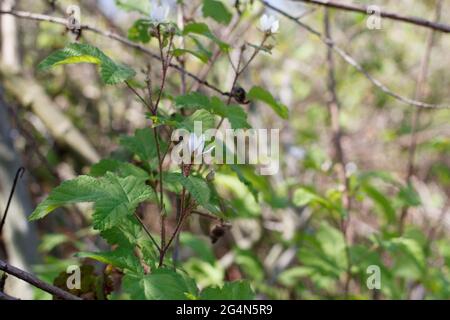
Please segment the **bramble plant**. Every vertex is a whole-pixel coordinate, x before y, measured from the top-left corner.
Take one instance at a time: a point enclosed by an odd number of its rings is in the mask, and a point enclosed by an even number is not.
[[[37,179],[29,188],[34,197],[48,192],[29,218],[34,221],[46,218],[39,229],[46,229],[38,248],[46,262],[34,268],[37,278],[13,261],[0,261],[0,298],[15,298],[16,293],[3,295],[6,273],[21,279],[59,299],[187,299],[450,299],[449,190],[450,180],[447,100],[445,62],[431,63],[431,58],[447,49],[433,33],[449,34],[450,26],[439,22],[442,0],[436,0],[435,21],[404,15],[379,7],[344,4],[337,1],[233,0],[115,0],[113,8],[127,19],[120,21],[92,8],[87,0],[63,9],[61,2],[49,1],[65,18],[1,7],[0,16],[40,22],[22,45],[37,46],[41,50],[23,50],[27,62],[40,72],[6,76],[1,79],[22,108],[19,114],[11,113],[21,137],[18,150],[35,150],[16,175],[0,226],[1,246],[14,240],[3,238],[9,225],[5,215],[25,167]],[[48,126],[78,131],[88,152],[80,151],[77,140],[60,139],[54,146],[40,125],[61,107],[66,109]],[[423,34],[414,28],[429,31],[428,45],[422,57],[419,49]],[[392,21],[410,26],[393,31],[385,32]],[[433,1],[417,4],[416,12],[427,12]],[[417,87],[413,100],[403,91],[410,85]],[[94,17],[108,24],[109,31],[96,22],[84,23]],[[50,298],[39,290],[34,293],[37,299]],[[66,125],[58,125],[64,114],[68,118]],[[84,159],[66,156],[74,151]],[[32,123],[32,132],[28,134],[26,123]],[[38,115],[52,101],[55,105]]]
[[[205,151],[205,138],[192,132],[182,141],[171,141],[172,132],[179,129],[192,131],[196,122],[201,124],[203,130],[214,128],[219,129],[226,120],[233,129],[250,129],[244,105],[251,101],[262,100],[283,118],[287,118],[287,108],[275,100],[271,94],[259,86],[252,88],[247,95],[244,89],[238,86],[239,77],[250,67],[252,61],[262,52],[270,53],[271,47],[268,43],[278,30],[279,22],[275,17],[263,15],[260,22],[261,39],[259,45],[247,44],[241,45],[237,65],[232,62],[235,73],[231,89],[221,97],[207,96],[200,92],[187,91],[186,83],[182,83],[182,95],[174,96],[166,90],[167,79],[174,61],[182,63],[190,54],[204,63],[209,63],[212,54],[201,44],[200,36],[215,43],[222,53],[228,55],[233,48],[216,37],[206,23],[193,21],[181,28],[169,19],[170,6],[153,2],[149,17],[143,17],[136,21],[129,32],[129,39],[141,43],[156,42],[159,52],[159,65],[152,63],[148,64],[144,83],[134,79],[137,74],[131,67],[115,62],[98,48],[86,43],[72,43],[48,56],[38,67],[41,72],[60,65],[86,63],[98,65],[101,79],[107,85],[126,85],[146,108],[149,125],[136,131],[135,136],[121,137],[120,144],[132,156],[127,163],[113,158],[104,159],[92,166],[90,173],[65,182],[53,190],[31,215],[30,220],[41,219],[59,207],[79,203],[93,203],[92,226],[115,249],[105,252],[79,252],[76,257],[93,259],[110,265],[123,273],[121,291],[112,288],[114,294],[123,294],[132,299],[251,299],[255,296],[248,281],[227,282],[222,286],[206,286],[200,291],[194,280],[168,255],[177,241],[183,226],[190,217],[197,213],[216,222],[211,234],[213,242],[217,241],[229,227],[226,220],[233,217],[235,208],[219,195],[213,183],[214,170],[213,165],[182,163],[175,168],[166,161],[175,145],[188,141],[182,154],[203,155],[212,151],[211,146]],[[204,0],[203,5],[203,15],[225,25],[230,24],[231,14],[220,1]],[[153,213],[160,218],[160,233],[157,237],[149,231],[142,220],[142,204],[154,203],[158,208]],[[236,165],[221,165],[220,170],[234,170],[244,184],[252,184]],[[166,222],[167,216],[177,214],[177,224],[170,232]],[[151,72],[157,68],[161,70],[160,84],[155,83]],[[162,106],[164,99],[174,106],[175,111],[170,112]],[[177,208],[172,205],[174,201],[179,203]],[[247,167],[248,175],[253,175]]]

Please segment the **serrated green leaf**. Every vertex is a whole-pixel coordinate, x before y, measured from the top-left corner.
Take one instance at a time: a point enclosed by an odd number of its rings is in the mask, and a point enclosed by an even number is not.
[[[157,269],[149,275],[140,275],[128,274],[123,277],[122,284],[124,292],[128,293],[133,300],[187,300],[189,297],[197,295],[197,288],[191,279],[187,278],[176,272],[168,269]]]
[[[112,172],[116,174],[121,177],[133,176],[144,181],[149,179],[149,174],[144,170],[130,163],[120,161],[113,159],[104,159],[99,162],[91,167],[90,175],[94,177],[99,177],[103,176],[108,172]]]
[[[199,205],[208,205],[210,198],[211,193],[209,187],[207,183],[203,178],[192,176],[186,177],[179,173],[175,173],[167,173],[166,178],[167,183],[176,183],[180,184],[186,188]]]
[[[203,131],[214,128],[215,126],[215,116],[208,111],[204,110],[196,110],[192,115],[188,116],[185,120],[178,124],[177,123],[177,128],[181,129],[182,128],[187,130],[190,132],[194,132],[195,124],[195,122],[201,122],[202,124],[202,131]]]
[[[256,297],[248,281],[237,281],[235,282],[227,282],[221,287],[210,287],[203,290],[200,296],[200,299],[205,300],[252,300]]]
[[[117,268],[121,269],[123,271],[129,270],[130,271],[138,274],[143,272],[143,269],[138,258],[127,248],[119,248],[113,251],[103,252],[78,252],[75,256],[82,259],[89,258],[106,264],[110,264]]]
[[[232,15],[227,8],[221,1],[215,0],[203,0],[203,5],[202,10],[204,18],[205,17],[210,17],[219,23],[226,25],[227,25],[231,22],[232,16]]]
[[[47,70],[55,66],[70,64],[86,63],[95,64],[100,66],[100,74],[102,81],[106,84],[116,84],[133,78],[136,74],[134,70],[127,66],[116,63],[107,56],[99,49],[87,44],[71,43],[66,47],[53,53],[41,62],[38,66],[38,70]]]
[[[57,208],[63,206],[76,203],[93,202],[95,210],[93,214],[93,224],[95,229],[100,230],[105,230],[116,226],[123,222],[124,219],[133,214],[138,204],[153,197],[155,193],[141,180],[132,176],[121,178],[114,174],[109,172],[105,177],[99,179],[88,176],[80,176],[72,180],[66,181],[52,191],[46,200],[42,202],[30,216],[30,220],[36,220],[44,217]]]
[[[284,105],[280,103],[273,97],[271,93],[260,87],[256,86],[250,90],[250,91],[246,97],[250,100],[256,100],[261,101],[265,103],[271,107],[280,117],[284,119],[288,119],[289,115],[289,109]]]

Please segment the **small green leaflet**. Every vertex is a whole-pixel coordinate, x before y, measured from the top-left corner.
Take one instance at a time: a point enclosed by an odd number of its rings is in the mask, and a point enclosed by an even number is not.
[[[200,299],[205,300],[252,300],[256,297],[250,285],[247,281],[237,281],[235,282],[226,282],[222,288],[218,287],[210,287],[203,290],[200,296]]]
[[[230,48],[230,46],[226,43],[217,38],[211,31],[208,26],[204,23],[197,23],[193,22],[185,26],[184,30],[183,31],[183,35],[186,36],[190,34],[196,34],[201,35],[207,38],[208,38],[217,44],[221,50],[227,52]]]
[[[149,20],[145,19],[138,19],[128,31],[128,38],[133,41],[137,42],[148,43],[151,39],[150,33],[149,32],[149,28],[151,23]]]
[[[214,114],[227,118],[230,122],[233,129],[246,129],[251,128],[250,124],[247,121],[247,115],[240,105],[227,105],[217,97],[213,97],[210,99],[206,96],[196,92],[194,92],[186,95],[178,96],[175,100],[177,108],[198,109],[204,109]]]
[[[210,17],[219,23],[226,25],[227,25],[231,22],[232,16],[232,15],[227,8],[221,1],[215,0],[203,0],[203,5],[202,10],[204,18],[205,17]]]
[[[121,224],[125,218],[133,215],[138,204],[154,197],[153,191],[141,180],[133,176],[121,178],[112,173],[108,172],[105,177],[100,178],[96,178],[88,176],[80,176],[72,180],[66,181],[52,191],[46,200],[42,202],[30,216],[30,220],[35,220],[40,219],[59,207],[76,203],[93,202],[95,210],[93,214],[93,224],[95,229],[100,230],[106,230]]]
[[[180,184],[186,188],[199,205],[208,205],[210,199],[211,193],[208,185],[204,179],[199,177],[192,176],[186,177],[180,173],[176,173],[172,172],[166,174],[165,179],[167,183],[172,184]]]
[[[141,274],[137,275],[133,274],[127,274],[123,277],[122,284],[124,292],[130,295],[131,300],[186,300],[192,297],[196,297],[198,290],[193,280],[172,270],[166,269],[156,269],[150,274],[145,275]]]
[[[134,136],[125,136],[121,138],[120,143],[123,146],[129,151],[135,154],[139,157],[141,161],[151,161],[157,157],[157,151],[155,138],[153,130],[151,128],[137,129]],[[160,140],[161,152],[164,152],[168,146]]]
[[[41,62],[38,66],[38,70],[47,70],[55,66],[69,64],[88,63],[95,64],[100,66],[100,75],[103,82],[110,85],[116,84],[133,78],[136,74],[134,70],[127,66],[116,63],[107,56],[99,49],[87,44],[71,43],[66,47],[53,53]]]
[[[256,100],[261,101],[269,105],[280,117],[284,119],[288,119],[289,115],[289,109],[284,105],[276,101],[276,100],[272,95],[271,93],[260,87],[256,86],[250,90],[250,91],[246,97],[250,100]]]

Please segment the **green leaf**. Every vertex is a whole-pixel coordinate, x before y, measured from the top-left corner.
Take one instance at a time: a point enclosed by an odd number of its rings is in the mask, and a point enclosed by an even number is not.
[[[167,269],[156,269],[153,273],[146,275],[142,275],[126,274],[123,278],[122,282],[123,290],[130,295],[130,298],[134,300],[186,300],[190,297],[197,295],[197,289],[192,280],[185,277],[174,271]]]
[[[90,174],[91,176],[98,177],[104,176],[108,172],[112,172],[116,174],[121,177],[133,176],[144,181],[149,179],[148,173],[144,170],[132,164],[120,161],[113,159],[104,159],[99,162],[91,167]]]
[[[232,16],[232,15],[227,8],[221,1],[213,0],[203,0],[203,5],[202,10],[204,18],[205,17],[210,17],[212,18],[219,23],[226,25],[227,25],[231,22]]]
[[[136,245],[138,240],[142,235],[142,227],[139,223],[134,216],[130,216],[121,220],[120,224],[106,230],[102,230],[100,233],[102,237],[111,245],[117,245],[128,248],[129,250],[133,250]]]
[[[217,97],[213,97],[210,99],[206,96],[197,92],[193,92],[186,95],[178,96],[175,100],[176,106],[179,108],[193,109],[195,110],[200,109],[204,109],[208,111],[221,117],[227,118],[230,122],[233,129],[246,129],[251,128],[250,124],[247,121],[247,113],[243,110],[241,106],[237,105],[227,105]]]
[[[288,119],[289,115],[289,109],[284,105],[276,101],[276,100],[272,95],[271,93],[260,87],[256,86],[250,90],[250,91],[246,97],[250,100],[256,100],[261,101],[269,105],[280,117],[284,119]]]
[[[147,0],[115,0],[115,3],[117,7],[125,11],[129,11],[129,12],[133,11],[141,13],[145,15],[148,15],[150,10],[150,2]]]
[[[392,201],[370,184],[367,183],[363,185],[363,189],[366,194],[371,198],[382,211],[385,215],[387,221],[391,223],[395,221],[396,219],[396,212],[393,206],[392,205]]]
[[[192,176],[186,177],[179,173],[172,173],[174,172],[166,174],[166,181],[169,183],[178,183],[185,187],[196,201],[200,205],[208,205],[209,203],[211,193],[209,187],[207,183],[203,178]]]
[[[151,39],[150,32],[149,34],[150,21],[146,19],[138,19],[128,31],[128,38],[133,41],[137,42],[148,43]]]
[[[217,44],[221,50],[227,52],[230,48],[230,46],[226,43],[217,38],[211,31],[208,26],[204,23],[197,23],[193,22],[185,26],[183,33],[184,36],[192,34],[196,34],[201,35],[211,40]]]
[[[55,66],[69,64],[88,63],[95,64],[100,66],[100,74],[102,81],[106,84],[116,84],[133,78],[136,74],[134,70],[127,66],[116,63],[103,53],[102,51],[95,47],[86,44],[72,43],[66,47],[53,53],[41,62],[38,66],[38,70],[47,70]]]
[[[123,271],[128,270],[132,272],[138,273],[142,273],[143,269],[138,258],[127,248],[119,248],[115,250],[107,252],[78,252],[75,256],[82,259],[87,258],[95,260],[106,264],[110,264],[117,268],[121,269]]]
[[[185,119],[180,123],[177,124],[177,128],[183,128],[189,131],[190,132],[194,132],[195,124],[195,122],[201,122],[202,124],[202,131],[203,131],[214,128],[215,126],[215,116],[208,111],[204,110],[197,110],[191,115]]]
[[[136,130],[135,135],[130,137],[131,136],[126,136],[121,138],[120,143],[123,146],[129,151],[139,157],[141,161],[151,161],[157,157],[157,152],[155,136],[153,130],[150,128],[145,128]],[[163,153],[166,147],[165,144],[160,141],[161,152]]]
[[[304,188],[298,188],[294,193],[293,198],[293,202],[296,206],[300,207],[312,204],[312,203],[316,203],[328,208],[331,206],[329,202],[324,198],[318,195],[312,191],[308,189]]]
[[[109,229],[122,223],[124,219],[133,214],[138,204],[153,197],[155,193],[141,180],[132,176],[121,178],[112,173],[107,173],[105,177],[97,179],[89,176],[80,176],[75,179],[67,181],[63,183],[52,191],[46,200],[42,202],[30,216],[30,220],[36,220],[44,217],[49,213],[59,207],[70,204],[86,202],[94,202],[93,224],[95,229],[102,230]]]
[[[206,300],[252,300],[256,297],[248,281],[237,281],[235,282],[226,282],[222,288],[218,287],[210,287],[203,290],[200,296],[201,299]]]
[[[172,50],[174,57],[179,57],[185,54],[190,54],[197,58],[202,62],[206,64],[208,61],[210,57],[209,55],[205,54],[205,52],[203,51],[197,51],[186,49],[177,48],[177,49]]]
[[[210,244],[207,243],[203,240],[197,237],[190,233],[184,232],[180,234],[180,242],[183,246],[190,247],[202,260],[207,262],[212,265],[215,263],[216,259]]]

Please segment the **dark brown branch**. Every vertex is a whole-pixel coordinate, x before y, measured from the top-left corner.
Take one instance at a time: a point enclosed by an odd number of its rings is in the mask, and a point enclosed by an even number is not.
[[[380,17],[412,24],[423,27],[428,28],[445,33],[450,33],[450,26],[442,23],[436,22],[431,21],[417,17],[408,16],[404,16],[396,13],[384,11],[380,11]],[[370,7],[351,4],[346,4],[339,2],[328,0],[290,0],[293,1],[302,2],[317,5],[348,11],[366,14],[367,15],[371,15]]]
[[[282,10],[270,4],[264,0],[260,0],[261,3],[284,16],[318,38],[326,45],[328,46],[349,64],[362,74],[375,86],[383,92],[388,95],[403,103],[420,108],[439,109],[446,109],[450,108],[450,105],[440,105],[432,104],[408,98],[394,92],[364,69],[364,67],[359,63],[349,54],[343,49],[337,45],[329,38],[323,35],[318,31],[306,24],[298,20],[298,19]]]
[[[8,295],[0,291],[0,302],[1,300],[8,301],[14,301],[19,300],[19,299]]]
[[[22,177],[25,171],[25,168],[21,167],[17,170],[13,184],[7,203],[3,216],[3,217],[0,223],[0,234],[2,234],[2,231],[6,221],[6,219],[9,209],[12,199],[13,195],[14,195],[18,180]]]
[[[82,299],[74,295],[59,288],[49,284],[39,279],[33,275],[27,272],[15,267],[10,265],[4,261],[0,260],[0,269],[6,273],[14,276],[34,286],[55,296],[61,299],[68,300],[82,300]]]

